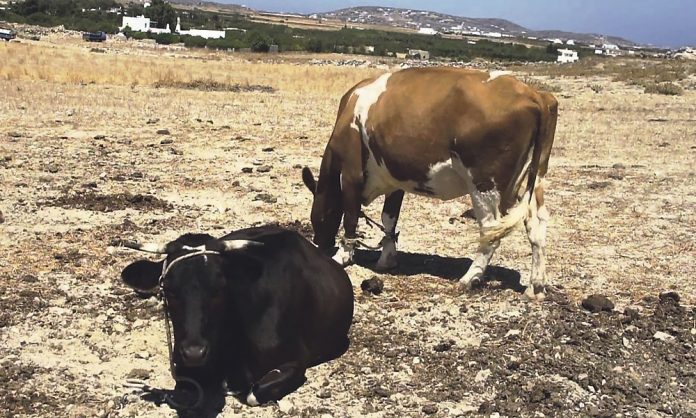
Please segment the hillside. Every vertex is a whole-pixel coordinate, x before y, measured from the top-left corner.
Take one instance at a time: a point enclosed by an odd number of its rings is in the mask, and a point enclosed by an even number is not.
[[[431,28],[440,32],[464,33],[482,35],[505,36],[560,39],[565,40],[571,39],[588,44],[612,43],[624,46],[638,46],[635,42],[619,37],[596,34],[577,33],[558,30],[532,30],[504,19],[490,18],[471,18],[451,15],[430,11],[385,7],[372,7],[352,7],[329,12],[312,15],[318,18],[340,19],[348,22],[391,26],[415,29],[424,28]]]

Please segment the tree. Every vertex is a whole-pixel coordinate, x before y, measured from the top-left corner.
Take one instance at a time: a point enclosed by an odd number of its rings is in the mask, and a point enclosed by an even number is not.
[[[160,27],[164,28],[168,23],[172,29],[175,27],[177,15],[173,7],[168,3],[163,0],[153,0],[150,6],[144,9],[145,16],[157,22]]]

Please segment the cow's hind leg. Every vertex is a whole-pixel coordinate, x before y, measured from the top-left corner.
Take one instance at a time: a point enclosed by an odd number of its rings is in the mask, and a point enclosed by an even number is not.
[[[385,271],[390,269],[396,267],[397,263],[397,247],[396,249],[397,239],[396,228],[404,195],[404,190],[398,190],[386,196],[381,217],[384,228],[384,236],[381,243],[382,247],[382,251],[379,259],[376,265],[377,270]]]
[[[549,214],[544,203],[543,188],[541,184],[535,188],[534,198],[531,200],[529,208],[529,215],[525,222],[525,226],[532,249],[532,263],[529,283],[522,283],[528,285],[524,295],[531,299],[543,300],[544,296],[543,290],[546,283],[546,255],[545,251],[546,243],[546,232]]]
[[[496,226],[500,217],[499,205],[500,203],[500,193],[494,188],[488,191],[482,192],[472,185],[470,192],[474,212],[480,227],[482,235],[484,228]],[[478,249],[473,261],[465,275],[459,281],[459,287],[460,291],[470,290],[475,284],[480,283],[482,277],[495,251],[499,245],[499,240],[485,244],[481,244]]]
[[[298,362],[290,362],[282,365],[266,374],[257,382],[253,386],[247,397],[247,403],[252,406],[256,406],[271,401],[280,399],[300,387],[306,381],[305,374],[306,368],[301,366]]]

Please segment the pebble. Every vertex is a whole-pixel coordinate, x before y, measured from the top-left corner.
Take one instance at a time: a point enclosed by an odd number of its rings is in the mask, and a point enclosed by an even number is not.
[[[256,171],[259,173],[266,173],[271,171],[272,167],[268,165],[264,165],[257,167]]]
[[[431,415],[437,413],[439,409],[437,405],[433,403],[429,403],[431,404],[427,404],[422,407],[422,411],[424,414]]]
[[[653,336],[654,339],[664,341],[666,342],[675,340],[675,337],[671,335],[661,331],[657,331]]]
[[[372,278],[364,280],[361,284],[361,288],[363,292],[370,293],[374,295],[378,295],[382,293],[384,289],[384,285],[383,280],[376,276],[373,276]]]
[[[390,396],[390,391],[380,386],[379,386],[374,389],[374,393],[379,396],[381,397],[385,397],[385,398]]]
[[[261,193],[256,195],[253,199],[255,201],[262,201],[262,202],[271,204],[277,202],[277,198],[269,194],[265,193]]]
[[[294,404],[290,401],[286,399],[281,399],[278,403],[278,407],[281,412],[286,414],[290,414],[293,412],[294,408]]]
[[[171,138],[167,138],[160,141],[160,144],[164,145],[171,144],[174,142]]]
[[[482,382],[486,381],[491,374],[491,370],[490,369],[486,369],[478,372],[475,377],[475,382]]]
[[[582,300],[582,307],[587,310],[591,312],[596,313],[603,311],[612,311],[614,308],[614,303],[605,296],[598,294],[594,294]]]
[[[145,380],[149,379],[150,375],[150,371],[145,369],[135,368],[128,373],[126,377],[129,379],[136,379]]]
[[[240,170],[244,173],[251,173],[253,172],[253,168],[251,167],[244,167]]]
[[[5,222],[5,218],[3,213],[0,209],[0,224]]]
[[[170,131],[167,129],[158,129],[156,132],[157,134],[162,135],[170,135]]]

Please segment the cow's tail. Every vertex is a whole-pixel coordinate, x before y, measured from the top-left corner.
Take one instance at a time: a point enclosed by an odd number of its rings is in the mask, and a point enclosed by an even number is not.
[[[542,175],[545,174],[548,162],[548,156],[553,139],[554,132],[549,132],[551,128],[550,124],[551,120],[550,113],[556,109],[551,109],[544,99],[544,95],[542,92],[539,102],[539,110],[537,118],[538,124],[538,128],[531,144],[531,160],[528,166],[528,183],[525,191],[521,198],[515,206],[510,209],[506,215],[502,217],[496,225],[482,228],[479,244],[482,247],[487,246],[501,239],[510,233],[518,224],[526,219],[529,215],[529,208],[531,200],[534,196],[534,192],[536,184],[537,176],[540,171],[540,163],[543,157],[543,166]],[[526,164],[523,164],[521,170],[524,170]]]

